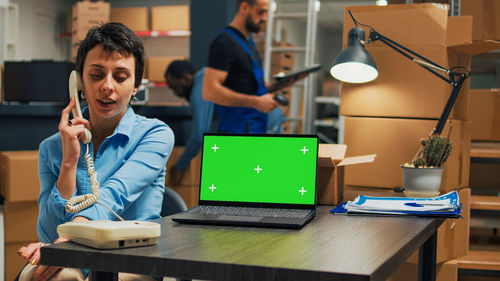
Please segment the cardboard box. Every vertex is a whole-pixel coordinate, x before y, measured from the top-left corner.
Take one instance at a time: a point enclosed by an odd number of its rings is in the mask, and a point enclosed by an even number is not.
[[[4,151],[0,153],[0,193],[5,199],[5,201],[10,202],[37,201],[39,195],[40,185],[38,175],[38,151]]]
[[[38,217],[38,208],[37,201],[27,202],[17,202],[13,203],[6,201],[4,205],[5,231],[5,242],[11,242],[34,241],[38,240],[37,230],[36,228]]]
[[[500,39],[500,2],[496,0],[462,0],[460,3],[460,15],[469,15],[473,16],[473,32],[472,36],[473,40],[480,40],[491,39],[496,40]]]
[[[407,5],[399,5],[377,6],[373,5],[367,6],[351,6],[345,7],[343,34],[343,48],[347,47],[348,37],[348,33],[355,25],[348,12],[350,9],[356,20],[364,24],[372,26],[378,32],[407,47],[416,46],[446,46],[449,37],[447,28],[449,5],[423,4],[409,4]],[[365,35],[369,36],[369,30],[367,27],[359,26],[365,30]],[[380,46],[384,46],[382,42],[375,42],[374,45]]]
[[[470,208],[471,188],[465,188],[458,191],[460,201],[463,205],[461,213],[462,218],[452,219],[448,219],[438,228],[437,241],[436,263],[440,263],[464,256],[468,255],[469,249],[470,215]],[[418,264],[418,250],[408,259],[408,262]]]
[[[201,157],[201,153],[198,153],[191,161],[184,171],[183,176],[180,183],[180,186],[190,186],[194,185],[198,186],[200,182]],[[169,170],[176,164],[178,160],[185,150],[185,146],[174,146],[174,147],[169,157],[167,164],[167,172],[166,177],[168,178],[169,174]],[[164,182],[168,183],[168,179]]]
[[[377,153],[377,158],[372,165],[359,165],[347,167],[345,173],[345,181],[346,185],[392,188],[398,186],[403,186],[402,170],[400,165],[411,161],[420,148],[420,139],[426,137],[437,124],[437,120],[429,120],[393,118],[345,117],[345,125],[344,142],[349,148],[348,156],[353,155],[360,155],[368,153]],[[440,190],[442,193],[462,187],[468,186],[470,161],[470,123],[457,120],[449,120],[442,132],[447,135],[451,121],[453,128],[450,138],[453,147],[449,157],[444,166],[442,181]]]
[[[347,116],[405,117],[410,118],[439,118],[452,91],[452,86],[421,67],[389,47],[372,47],[365,48],[376,61],[379,76],[371,82],[362,84],[342,83],[340,96],[341,100],[340,114]],[[448,61],[455,60],[461,55],[454,53],[449,56],[449,50],[445,47],[439,46],[413,47],[414,51],[446,68],[457,65]],[[469,79],[467,79],[461,90],[450,115],[450,118],[461,120],[468,120],[468,95]],[[469,60],[465,62],[465,66],[470,66],[470,56]]]
[[[171,169],[176,163],[184,151],[185,147],[181,146],[174,146],[170,156],[167,163],[167,168],[166,179],[165,181],[167,186],[175,190],[184,200],[189,207],[193,207],[194,205],[198,204],[199,194],[200,173],[201,163],[201,153],[198,153],[191,161],[189,165],[185,169],[179,185],[175,186],[169,185],[168,176]]]
[[[72,10],[72,14],[73,20],[83,17],[106,18],[109,20],[110,10],[110,3],[102,1],[94,1],[96,2],[85,0],[83,1],[76,2],[73,6]]]
[[[110,18],[110,4],[103,1],[99,1],[93,2],[87,0],[83,1],[77,2],[73,5],[72,12],[72,45],[78,43],[85,38],[87,33],[93,26],[102,24],[108,22]]]
[[[182,60],[186,59],[184,57],[170,56],[163,56],[161,57],[149,57],[147,60],[147,76],[150,82],[165,82],[164,75],[165,72],[168,66],[172,61],[177,60]]]
[[[318,154],[319,158],[318,162],[317,199],[318,204],[336,205],[342,202],[342,200],[344,189],[344,166],[373,162],[375,159],[375,154],[347,158],[345,157],[347,146],[342,144],[319,144],[319,149]]]
[[[295,54],[290,52],[273,52],[271,56],[271,64],[273,65],[292,68],[294,67],[295,58]]]
[[[456,260],[451,260],[446,262],[440,263],[436,265],[436,281],[457,281],[458,275],[458,268]],[[391,277],[386,280],[389,281],[418,281],[418,265],[411,263],[404,263]]]
[[[170,187],[174,190],[183,198],[185,202],[188,207],[189,208],[193,207],[198,204],[199,194],[199,185],[182,185],[180,186]]]
[[[147,7],[133,7],[129,8],[111,8],[110,21],[113,22],[121,22],[132,30],[135,31],[146,31],[150,30],[149,23],[149,12]]]
[[[152,30],[160,31],[169,30],[190,30],[190,9],[188,5],[174,5],[170,6],[157,6],[151,8],[151,26]]]
[[[271,71],[270,69],[271,76],[275,75],[282,72],[286,73],[291,71],[292,69],[292,67],[277,65],[271,65]]]
[[[500,89],[470,89],[470,101],[471,129],[471,136],[472,140],[485,140],[500,141]]]
[[[26,241],[22,242],[5,243],[5,280],[13,280],[20,272],[22,268],[26,265],[27,261],[28,260],[24,259],[17,255],[17,251],[20,247],[28,245],[28,244],[38,242],[36,241]]]
[[[377,41],[366,46],[366,50],[374,57],[380,77],[369,83],[359,84],[343,84],[341,92],[341,115],[352,116],[398,117],[415,118],[439,118],[452,91],[452,87],[440,78],[395,51],[381,42]],[[347,46],[347,33],[354,25],[346,10],[351,9],[358,21],[371,25],[380,33],[415,52],[448,69],[458,65],[470,67],[470,53],[459,47],[465,44],[471,44],[472,38],[472,20],[471,16],[459,17],[447,17],[448,6],[431,4],[346,7],[344,27],[344,46]],[[450,118],[461,120],[468,120],[468,90],[469,80],[466,80],[451,113]],[[447,73],[437,72],[445,77]],[[366,30],[367,37],[370,32]]]

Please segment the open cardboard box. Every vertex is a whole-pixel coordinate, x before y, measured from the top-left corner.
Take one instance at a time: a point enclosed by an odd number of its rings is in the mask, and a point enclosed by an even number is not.
[[[318,154],[319,158],[318,163],[317,198],[318,204],[331,205],[338,205],[342,200],[344,185],[344,166],[351,165],[374,162],[376,154],[372,154],[345,158],[347,147],[345,144],[319,144],[319,149]]]

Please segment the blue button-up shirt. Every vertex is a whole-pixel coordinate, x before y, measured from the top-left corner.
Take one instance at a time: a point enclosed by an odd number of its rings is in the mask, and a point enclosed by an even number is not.
[[[159,218],[162,204],[166,167],[166,163],[174,145],[174,136],[172,130],[162,121],[155,119],[149,119],[134,113],[133,109],[129,107],[116,128],[113,134],[105,139],[99,148],[96,155],[91,155],[95,162],[95,168],[100,186],[100,202],[106,205],[126,220],[148,220]],[[56,133],[42,142],[39,148],[39,176],[40,180],[39,213],[37,229],[40,242],[51,243],[58,238],[56,227],[60,224],[71,221],[75,216],[81,216],[94,220],[118,220],[115,216],[101,204],[95,204],[75,214],[66,212],[64,208],[67,200],[62,197],[57,189],[56,184],[61,167],[62,157],[62,146],[60,134]],[[76,191],[74,195],[81,195],[91,193],[90,180],[84,156],[87,146],[82,144],[77,168],[76,181]],[[89,143],[89,153],[93,154],[93,144]]]
[[[205,68],[203,68],[196,73],[190,95],[190,104],[193,114],[191,135],[186,143],[185,150],[176,163],[175,166],[177,170],[182,171],[188,166],[193,158],[197,155],[200,150],[202,143],[203,134],[211,129],[215,105],[209,101],[202,98],[202,87]]]

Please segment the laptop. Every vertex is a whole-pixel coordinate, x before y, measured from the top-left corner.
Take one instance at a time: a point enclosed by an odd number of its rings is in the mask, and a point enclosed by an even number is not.
[[[286,228],[301,228],[316,215],[316,190],[318,154],[318,137],[314,135],[277,135],[205,133],[203,138],[199,194],[199,201],[198,205],[186,211],[172,216],[173,221],[184,223],[247,226],[256,226]]]

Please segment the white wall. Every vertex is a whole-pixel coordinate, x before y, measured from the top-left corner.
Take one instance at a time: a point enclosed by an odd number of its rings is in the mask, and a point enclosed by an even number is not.
[[[71,9],[73,1],[61,0],[11,0],[11,2],[19,4],[19,12],[18,33],[16,46],[15,57],[6,59],[22,60],[41,59],[64,60],[69,58],[71,40],[68,38],[60,38],[58,33],[66,31],[66,15]]]

